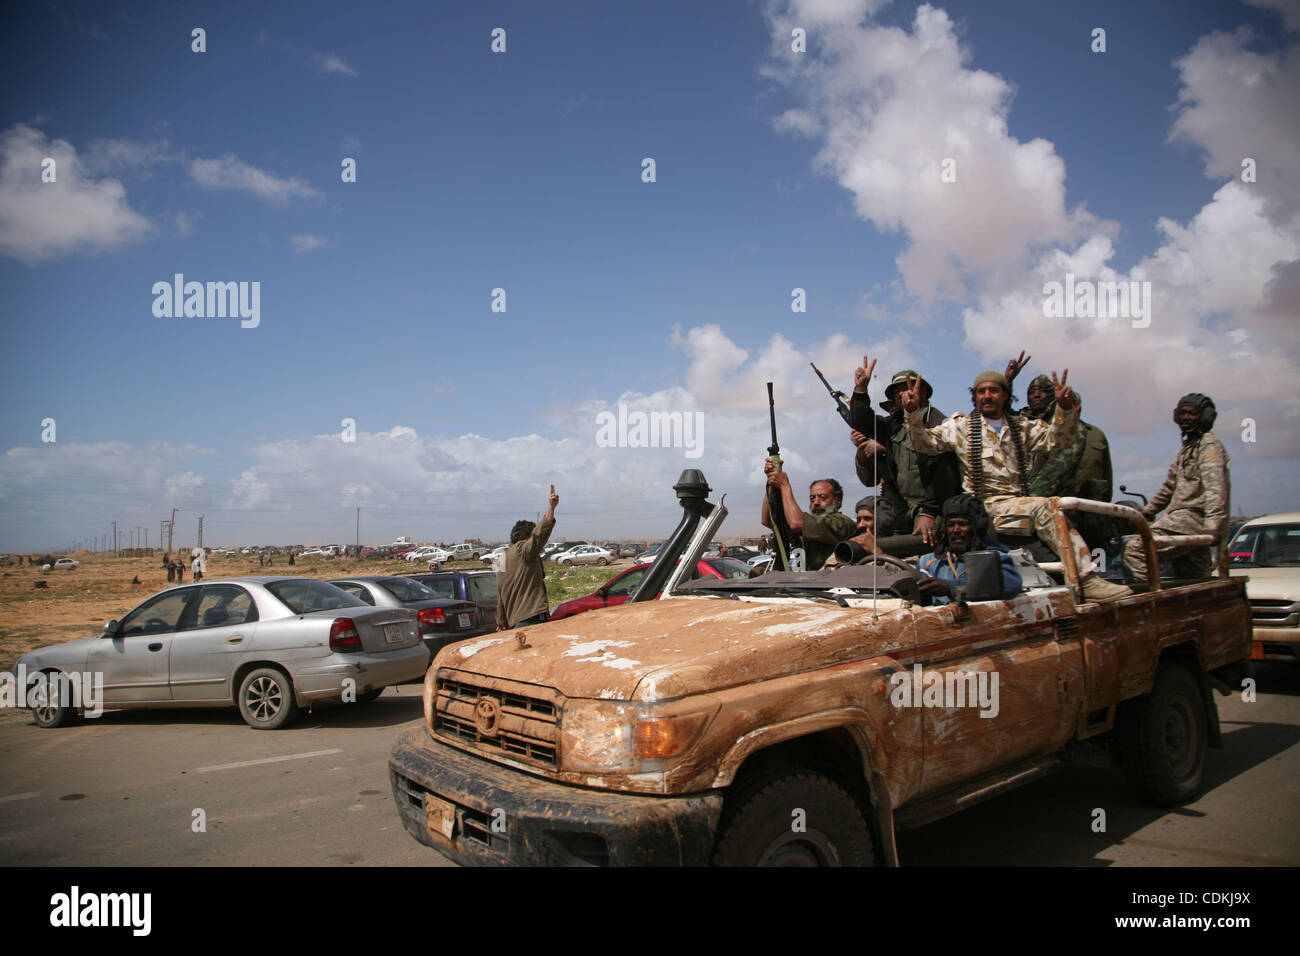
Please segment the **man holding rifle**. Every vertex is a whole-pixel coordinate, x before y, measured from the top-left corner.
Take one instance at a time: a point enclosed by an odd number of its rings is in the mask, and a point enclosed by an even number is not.
[[[788,476],[780,467],[781,463],[766,459],[763,464],[767,488],[774,488],[779,492],[784,516],[792,534],[802,535],[805,552],[805,570],[820,570],[838,543],[852,537],[856,530],[854,521],[840,512],[842,501],[842,488],[836,479],[825,479],[814,481],[809,488],[810,510],[804,513],[797,503]],[[765,488],[761,520],[764,527],[773,528],[768,495]]]

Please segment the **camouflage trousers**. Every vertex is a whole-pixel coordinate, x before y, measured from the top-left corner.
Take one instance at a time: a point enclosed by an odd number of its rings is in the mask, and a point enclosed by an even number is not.
[[[1202,546],[1159,548],[1157,557],[1170,560],[1175,578],[1210,578],[1213,572],[1216,548]],[[1165,514],[1151,524],[1152,534],[1205,534],[1205,523],[1203,518],[1190,512],[1181,511],[1173,514]],[[1145,551],[1140,537],[1134,537],[1125,547],[1123,557],[1124,564],[1132,579],[1144,582],[1148,580],[1148,568]]]
[[[1067,545],[1072,550],[1080,580],[1095,571],[1089,548],[1067,517],[1068,542],[1060,542],[1047,497],[1032,497],[996,496],[985,500],[985,507],[996,531],[1012,534],[1034,534],[1059,555],[1063,554],[1063,546]]]

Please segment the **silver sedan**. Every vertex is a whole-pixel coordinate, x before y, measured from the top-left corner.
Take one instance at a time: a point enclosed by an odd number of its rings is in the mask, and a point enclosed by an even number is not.
[[[291,721],[299,707],[325,700],[366,702],[379,696],[385,686],[422,678],[430,658],[420,635],[416,612],[405,608],[372,608],[336,586],[306,578],[248,577],[180,586],[159,592],[118,621],[109,621],[101,635],[40,649],[20,657],[17,667],[28,685],[28,702],[38,725],[52,727],[69,723],[81,712],[97,715],[100,709],[237,706],[246,722],[256,729],[275,729]]]

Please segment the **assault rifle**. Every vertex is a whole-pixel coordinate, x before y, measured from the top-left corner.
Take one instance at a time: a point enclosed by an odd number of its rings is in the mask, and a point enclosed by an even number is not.
[[[791,570],[790,551],[793,546],[792,534],[785,516],[781,490],[771,485],[767,485],[767,493],[769,516],[773,531],[774,555],[774,570],[783,571]],[[772,442],[768,449],[769,459],[778,469],[781,464],[776,429],[773,390],[773,382],[767,382]]]
[[[852,418],[850,407],[845,401],[845,394],[832,388],[830,384],[814,363],[809,363],[837,405],[837,412],[851,429],[856,428]]]

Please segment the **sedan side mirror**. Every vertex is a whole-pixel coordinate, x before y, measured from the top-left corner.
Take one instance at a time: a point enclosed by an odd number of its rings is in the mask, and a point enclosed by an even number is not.
[[[116,620],[110,620],[106,622],[104,629],[103,637],[115,638],[119,635],[121,628],[120,622]]]

